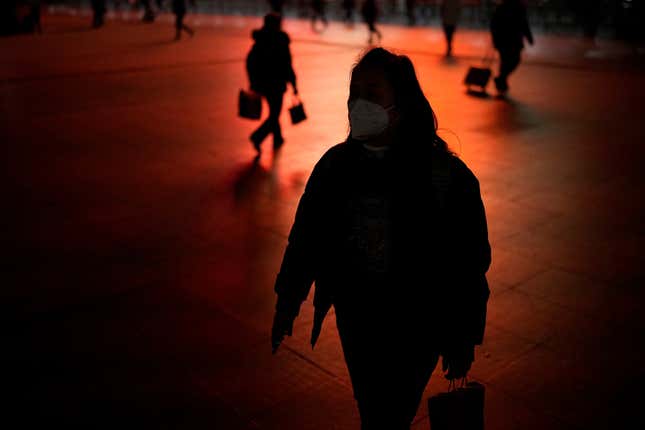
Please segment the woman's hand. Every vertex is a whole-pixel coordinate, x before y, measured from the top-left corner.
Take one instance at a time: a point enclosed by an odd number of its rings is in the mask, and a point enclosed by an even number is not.
[[[473,361],[474,361],[474,345],[464,345],[462,346],[454,346],[448,347],[442,355],[443,356],[442,365],[442,370],[445,372],[444,377],[449,380],[457,379],[461,379],[465,377],[470,369]]]
[[[273,322],[272,331],[272,353],[275,354],[277,350],[285,336],[292,336],[294,318],[288,315],[283,312],[276,311]]]

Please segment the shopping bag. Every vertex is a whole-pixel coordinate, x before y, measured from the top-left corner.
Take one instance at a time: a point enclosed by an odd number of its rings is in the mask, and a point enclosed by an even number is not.
[[[241,88],[239,92],[238,109],[238,115],[243,118],[252,119],[260,119],[262,111],[262,100],[261,95],[252,91],[247,91]]]
[[[297,124],[303,121],[307,118],[302,101],[300,99],[296,98],[292,105],[289,109],[289,112],[292,124]]]
[[[473,86],[477,86],[484,92],[490,79],[492,72],[491,68],[487,67],[480,67],[470,66],[464,80],[464,82],[468,87]]]
[[[477,382],[467,382],[464,380],[458,388],[452,381],[448,391],[434,395],[428,399],[428,408],[431,430],[484,430],[484,401],[485,387],[481,384]]]

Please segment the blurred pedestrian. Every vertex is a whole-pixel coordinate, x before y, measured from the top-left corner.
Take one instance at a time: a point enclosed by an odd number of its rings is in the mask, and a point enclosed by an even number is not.
[[[355,1],[356,0],[343,0],[342,5],[344,12],[343,16],[343,20],[346,25],[353,25],[354,21]]]
[[[377,29],[375,25],[379,15],[379,9],[377,4],[375,0],[365,0],[362,6],[361,13],[362,13],[363,21],[367,24],[369,33],[368,44],[372,45],[373,36],[376,35],[380,44],[382,37],[381,32]]]
[[[406,0],[406,13],[409,27],[410,26],[414,26],[416,23],[416,0]]]
[[[186,0],[172,0],[172,10],[175,15],[176,19],[175,25],[176,33],[175,40],[181,40],[181,32],[184,31],[188,33],[188,35],[192,37],[194,34],[194,30],[187,25],[183,21],[187,11]]]
[[[269,5],[272,12],[278,13],[282,15],[283,13],[283,9],[285,0],[268,0]]]
[[[41,15],[41,0],[30,0],[29,5],[30,3],[30,8],[29,15],[27,18],[29,21],[29,25],[32,30],[33,31],[39,34],[42,34]]]
[[[313,31],[319,33],[325,30],[328,26],[328,21],[326,15],[326,7],[325,0],[312,0],[311,7],[312,7],[311,26]],[[317,26],[318,21],[321,21],[322,27]]]
[[[491,262],[485,211],[477,178],[466,165],[448,150],[446,142],[437,135],[436,117],[418,82],[413,64],[407,56],[395,55],[382,48],[374,48],[363,56],[352,70],[347,104],[350,130],[346,140],[328,150],[314,167],[299,203],[275,286],[277,299],[272,330],[272,347],[275,354],[285,336],[292,335],[293,323],[314,282],[312,347],[316,344],[326,314],[334,307],[337,328],[360,415],[362,429],[409,430],[425,388],[441,355],[445,379],[453,380],[465,377],[474,359],[474,348],[483,342],[489,289],[485,275]]]
[[[93,16],[92,25],[93,28],[101,28],[104,24],[104,20],[106,12],[106,0],[91,0],[91,4],[93,12]]]
[[[269,107],[269,117],[251,134],[250,139],[255,149],[260,152],[262,143],[269,134],[273,134],[273,145],[274,149],[280,148],[284,142],[281,130],[279,119],[283,103],[283,97],[287,87],[287,83],[291,84],[295,96],[299,93],[296,84],[296,76],[292,66],[292,59],[289,45],[290,39],[286,32],[281,29],[282,15],[273,12],[265,15],[263,27],[252,32],[254,43],[247,57],[246,66],[251,89],[260,94],[265,98]]]
[[[154,22],[154,21],[156,17],[151,4],[151,0],[141,0],[141,3],[144,9],[144,14],[141,21],[149,23]]]
[[[532,45],[533,43],[533,37],[529,24],[526,9],[521,0],[504,0],[494,9],[490,27],[494,47],[498,51],[500,59],[499,74],[493,79],[497,90],[502,94],[506,93],[509,89],[508,82],[508,77],[519,66],[521,59],[521,52],[524,47],[524,38]]]
[[[442,24],[446,42],[446,57],[452,56],[452,43],[454,34],[459,20],[461,9],[461,0],[442,0],[440,12],[441,16]]]

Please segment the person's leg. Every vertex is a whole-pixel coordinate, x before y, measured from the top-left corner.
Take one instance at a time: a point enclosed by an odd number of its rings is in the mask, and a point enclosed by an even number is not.
[[[176,33],[175,40],[180,40],[181,36],[181,32],[183,27],[183,22],[184,14],[182,13],[177,12],[176,14],[175,12],[175,18],[176,16],[175,23]]]
[[[509,75],[513,73],[518,66],[520,62],[520,51],[515,51],[513,52],[508,54],[508,56],[505,67],[505,75],[507,79]]]
[[[186,24],[183,22],[183,18],[182,21],[182,29],[188,33],[191,38],[194,34],[194,30]]]
[[[273,145],[276,149],[282,146],[284,140],[281,132],[281,128],[279,120],[283,104],[283,92],[278,92],[267,97],[267,101],[269,105],[269,116],[268,120],[270,123],[270,131],[273,135]]]
[[[508,91],[508,76],[518,67],[520,60],[520,51],[499,50],[500,61],[499,76],[494,80],[497,90],[503,93]]]
[[[377,31],[376,29],[373,21],[368,21],[367,25],[368,25],[369,36],[368,43],[371,44],[373,39],[373,35],[378,32]]]
[[[271,119],[271,105],[269,101],[271,97],[267,94],[261,94],[266,100],[269,105],[270,112],[269,115],[253,133],[251,134],[250,139],[253,145],[258,152],[260,152],[260,146],[261,144],[271,131],[272,124]]]
[[[455,27],[456,26],[447,24],[443,26],[446,40],[447,47],[446,48],[446,56],[451,56],[452,54],[452,42],[455,29]]]
[[[439,355],[431,346],[418,344],[420,330],[414,330],[410,323],[405,322],[394,326],[375,324],[370,323],[375,316],[368,311],[358,311],[336,306],[337,326],[345,359],[348,369],[361,420],[361,430],[409,430],[417,411],[425,388],[438,361]],[[391,339],[387,349],[383,349],[383,339]]]

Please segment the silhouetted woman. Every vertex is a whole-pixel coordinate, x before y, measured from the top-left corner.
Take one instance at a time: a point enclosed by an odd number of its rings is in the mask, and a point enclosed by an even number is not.
[[[315,345],[325,317],[332,305],[335,310],[337,327],[360,415],[363,429],[409,429],[430,376],[441,355],[446,378],[453,379],[465,376],[474,358],[474,346],[482,343],[489,290],[485,276],[491,260],[486,217],[477,179],[466,165],[448,150],[445,142],[437,134],[436,117],[418,82],[413,65],[408,57],[394,54],[381,48],[374,48],[364,55],[352,70],[348,102],[350,133],[346,140],[328,150],[314,167],[299,204],[275,287],[277,301],[272,332],[272,345],[275,353],[285,335],[291,335],[293,322],[315,281],[314,316],[311,344]]]
[[[367,24],[369,33],[368,44],[372,44],[373,36],[376,35],[380,43],[382,36],[381,32],[377,29],[375,25],[378,18],[379,12],[378,6],[375,0],[365,0],[362,6],[361,10],[363,21]]]
[[[172,0],[172,10],[175,15],[176,19],[175,24],[176,32],[175,40],[180,40],[182,30],[187,32],[191,37],[194,35],[194,30],[185,24],[183,20],[187,12],[186,0]]]
[[[269,105],[269,117],[251,134],[250,139],[255,149],[259,152],[261,144],[269,134],[273,134],[273,145],[275,149],[280,148],[284,142],[279,121],[283,100],[283,96],[286,91],[287,83],[291,83],[294,94],[298,94],[296,83],[296,76],[292,66],[289,35],[281,29],[281,15],[274,13],[269,13],[264,18],[264,23],[263,27],[252,32],[252,36],[255,42],[247,59],[247,71],[250,82],[251,89],[264,97]]]
[[[503,0],[501,4],[495,9],[491,22],[491,31],[494,47],[498,51],[500,59],[499,74],[494,79],[495,86],[500,93],[504,93],[508,91],[508,76],[519,66],[521,59],[521,52],[524,47],[524,37],[533,45],[533,37],[529,26],[526,9],[521,0]]]

